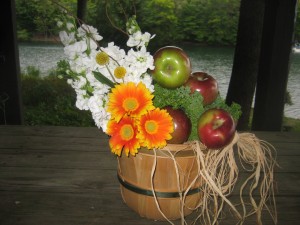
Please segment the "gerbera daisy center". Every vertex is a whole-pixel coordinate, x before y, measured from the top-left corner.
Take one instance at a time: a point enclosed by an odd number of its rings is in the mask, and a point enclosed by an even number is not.
[[[136,98],[126,98],[123,103],[123,108],[127,111],[133,111],[137,109],[139,105],[139,104]]]
[[[122,126],[120,134],[121,134],[122,139],[127,141],[133,138],[134,136],[134,131],[133,127],[129,124],[126,124]]]
[[[145,125],[145,129],[147,133],[152,134],[156,134],[158,129],[158,125],[156,121],[152,120],[150,120],[146,122]]]

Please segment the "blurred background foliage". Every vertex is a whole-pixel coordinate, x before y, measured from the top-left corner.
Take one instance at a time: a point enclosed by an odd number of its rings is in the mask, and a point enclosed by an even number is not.
[[[55,76],[50,74],[49,76],[41,78],[37,68],[33,74],[31,67],[26,74],[22,74],[21,84],[22,82],[22,96],[24,111],[24,125],[34,126],[37,125],[71,126],[83,126],[87,127],[92,126],[96,126],[89,111],[80,110],[75,107],[76,94],[71,86],[63,79],[59,79]]]
[[[152,34],[156,34],[155,44],[155,48],[165,45],[175,44],[179,42],[192,42],[210,45],[229,45],[233,46],[235,44],[239,14],[239,10],[240,0],[108,0],[87,0],[87,10],[85,22],[98,28],[99,33],[104,37],[106,41],[114,39],[117,44],[123,43],[126,36],[112,26],[111,21],[116,26],[124,30],[126,18],[136,13],[139,24],[143,31],[147,31]],[[32,38],[40,36],[47,37],[57,34],[56,18],[60,13],[59,7],[49,0],[16,0],[18,34],[19,40],[32,40]],[[77,0],[57,0],[57,2],[65,7],[76,16]],[[296,33],[296,38],[300,36],[300,28],[297,24]]]
[[[96,27],[101,35],[108,41],[113,39],[119,45],[124,42],[126,36],[118,30],[113,28],[111,22],[117,27],[125,30],[125,23],[127,18],[132,15],[136,14],[139,24],[143,31],[147,31],[152,34],[156,34],[157,38],[151,44],[156,45],[155,48],[165,45],[175,44],[181,42],[192,42],[209,45],[235,45],[239,13],[240,0],[108,0],[87,0],[87,10],[85,22]],[[60,12],[59,7],[49,0],[16,0],[18,34],[19,40],[30,40],[35,37],[57,35],[56,19]],[[57,2],[67,8],[72,14],[76,15],[77,5],[77,0],[57,0]],[[297,22],[295,32],[295,40],[300,40],[300,24]],[[300,17],[299,13],[296,17]]]
[[[118,30],[113,28],[111,21],[116,26],[124,30],[126,19],[130,16],[136,14],[139,24],[143,31],[147,31],[152,34],[156,34],[158,38],[155,39],[155,48],[165,45],[175,44],[179,42],[192,42],[210,45],[235,45],[239,13],[240,0],[108,0],[87,0],[87,10],[85,22],[96,27],[101,35],[108,41],[113,39],[118,44],[124,43],[125,36]],[[16,0],[18,34],[19,40],[30,40],[34,37],[40,36],[47,37],[57,34],[56,18],[60,13],[59,7],[49,0]],[[72,14],[76,15],[77,0],[57,0],[57,2],[67,8]],[[297,22],[295,32],[295,40],[300,40],[300,23]],[[297,20],[300,16],[298,13]]]

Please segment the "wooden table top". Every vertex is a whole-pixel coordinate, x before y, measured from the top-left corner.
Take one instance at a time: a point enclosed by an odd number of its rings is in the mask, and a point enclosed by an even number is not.
[[[117,165],[116,156],[110,153],[107,136],[95,128],[61,127],[0,126],[0,225],[114,225],[118,224],[133,225],[160,225],[169,223],[142,218],[134,212],[123,203],[117,178]],[[277,182],[276,200],[277,204],[278,224],[283,225],[292,225],[299,224],[300,218],[300,133],[280,132],[256,132],[256,136],[271,143],[277,150],[277,161],[281,167],[275,170],[275,178]],[[231,225],[235,224],[230,214],[219,223]],[[268,214],[263,220],[263,224],[274,224]],[[245,224],[254,225],[256,219],[250,218]],[[173,224],[179,224],[178,220]]]

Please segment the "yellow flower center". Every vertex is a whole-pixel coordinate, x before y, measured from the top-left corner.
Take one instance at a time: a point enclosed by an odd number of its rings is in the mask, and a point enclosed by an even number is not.
[[[135,98],[126,98],[123,103],[123,108],[127,111],[133,111],[138,108],[138,104],[139,106],[137,99]]]
[[[125,140],[127,141],[133,138],[134,134],[134,132],[133,127],[129,124],[124,124],[126,125],[122,126],[121,131],[121,137]]]
[[[96,58],[96,62],[100,65],[106,65],[109,61],[109,57],[107,53],[103,52],[99,52],[98,54],[97,52]]]
[[[124,67],[120,66],[119,66],[115,68],[114,72],[114,76],[119,79],[123,78],[124,77],[126,73],[126,69]]]
[[[156,121],[152,120],[148,120],[150,121],[146,121],[145,126],[145,130],[146,128],[147,133],[152,134],[156,134],[158,129],[158,125]]]

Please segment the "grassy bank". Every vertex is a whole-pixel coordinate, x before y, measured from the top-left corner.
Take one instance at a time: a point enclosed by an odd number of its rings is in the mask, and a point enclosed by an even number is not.
[[[83,126],[95,126],[89,111],[82,111],[76,108],[75,103],[76,99],[76,95],[73,89],[67,84],[65,80],[61,80],[53,76],[49,76],[41,79],[39,76],[26,76],[22,76],[22,94],[24,109],[24,119],[25,125],[38,125]]]
[[[300,120],[298,119],[284,117],[283,122],[283,130],[286,131],[293,131],[300,132]]]
[[[24,115],[25,125],[39,125],[72,126],[82,126],[86,127],[95,126],[94,122],[89,111],[82,111],[76,108],[75,103],[76,99],[76,95],[73,89],[67,84],[65,80],[62,80],[53,75],[49,75],[48,77],[40,78],[39,71],[29,67],[28,73],[22,76],[22,93],[24,108]],[[285,116],[283,123],[283,131],[293,131],[300,132],[300,120],[291,118],[286,118]]]

